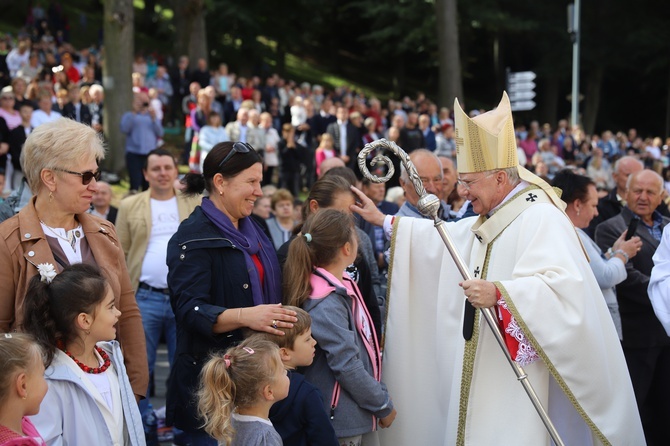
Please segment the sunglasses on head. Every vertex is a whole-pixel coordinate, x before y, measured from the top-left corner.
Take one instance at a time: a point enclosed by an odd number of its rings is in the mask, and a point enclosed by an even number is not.
[[[235,142],[232,149],[224,158],[219,164],[219,168],[223,167],[226,162],[236,153],[247,153],[254,149],[250,145],[246,143],[240,142]]]
[[[55,168],[54,170],[74,175],[80,176],[82,181],[82,185],[88,185],[94,178],[98,182],[101,178],[101,173],[100,169],[95,172],[89,171],[81,172],[77,172],[59,168]]]

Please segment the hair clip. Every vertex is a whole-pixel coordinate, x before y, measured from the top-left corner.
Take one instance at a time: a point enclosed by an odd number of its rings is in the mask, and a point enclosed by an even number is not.
[[[307,243],[309,244],[312,240],[312,237],[310,233],[307,233],[303,234],[305,238]]]
[[[223,356],[225,367],[228,368],[231,366],[231,356],[227,354]]]
[[[40,280],[45,283],[50,284],[56,276],[57,274],[53,264],[47,263],[37,264],[37,269],[40,275]]]
[[[249,347],[243,347],[243,351],[244,349],[247,353],[251,354],[254,354],[255,353],[254,350]]]

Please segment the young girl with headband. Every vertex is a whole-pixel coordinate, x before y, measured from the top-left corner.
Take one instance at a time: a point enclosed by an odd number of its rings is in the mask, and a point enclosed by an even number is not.
[[[363,443],[376,444],[377,425],[383,428],[391,426],[396,414],[394,407],[385,385],[381,382],[381,357],[375,329],[357,286],[346,272],[346,267],[353,262],[357,254],[357,238],[353,220],[351,216],[336,210],[324,209],[310,216],[303,225],[302,233],[291,242],[284,270],[284,294],[287,305],[299,306],[308,311],[312,319],[312,335],[317,342],[315,359],[305,372],[305,379],[320,389],[340,445],[355,446]]]
[[[0,446],[41,446],[45,444],[38,432],[27,416],[37,414],[42,400],[47,392],[47,386],[44,376],[44,366],[41,349],[30,335],[15,333],[0,333],[0,399]]]
[[[224,355],[214,354],[201,371],[201,386],[198,392],[198,411],[205,423],[204,430],[224,446],[281,446],[283,442],[269,420],[269,410],[274,403],[287,397],[289,389],[289,378],[280,357],[278,345],[270,341],[254,338],[243,341],[237,346],[229,348]]]
[[[87,264],[72,264],[56,275],[53,265],[40,263],[37,267],[39,273],[30,280],[25,300],[23,330],[33,335],[44,351],[48,389],[38,415],[32,417],[32,421],[48,444],[141,445],[145,445],[144,432],[138,406],[129,382],[118,342],[113,340],[116,336],[116,325],[121,314],[114,304],[114,294],[98,267]]]

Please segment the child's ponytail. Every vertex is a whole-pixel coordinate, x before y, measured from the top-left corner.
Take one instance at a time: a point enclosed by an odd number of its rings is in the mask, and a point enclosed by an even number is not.
[[[290,243],[287,259],[284,268],[284,304],[300,307],[309,296],[312,290],[310,282],[310,277],[314,268],[327,266],[337,259],[338,250],[356,237],[353,216],[334,209],[322,209],[309,216],[302,227],[302,232]]]
[[[227,445],[232,441],[234,432],[231,421],[231,416],[234,406],[235,386],[227,370],[231,363],[230,354],[215,353],[202,369],[201,374],[201,384],[198,394],[198,412],[204,423],[204,427],[206,432],[221,443]]]
[[[236,407],[249,407],[257,403],[263,387],[272,383],[275,374],[278,367],[283,367],[279,353],[279,348],[274,342],[252,337],[235,346],[228,349],[225,354],[215,353],[204,366],[200,375],[200,387],[197,394],[198,400],[198,412],[203,421],[204,430],[221,444],[230,445],[234,436],[234,430],[231,420],[231,414]]]
[[[62,339],[62,335],[59,331],[51,313],[51,307],[49,289],[49,283],[41,280],[39,273],[30,280],[23,306],[23,330],[31,334],[42,349],[44,353],[45,368],[50,365],[56,352],[56,343],[58,339]]]
[[[301,232],[290,243],[286,262],[284,268],[283,292],[285,305],[289,305],[300,307],[304,301],[308,298],[311,292],[310,277],[314,266],[314,259],[309,245],[312,241],[312,235],[308,232],[305,233]]]

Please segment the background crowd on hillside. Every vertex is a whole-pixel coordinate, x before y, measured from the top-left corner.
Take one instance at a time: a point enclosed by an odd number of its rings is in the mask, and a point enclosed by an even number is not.
[[[95,46],[76,48],[69,42],[68,23],[54,1],[47,10],[33,6],[26,28],[16,36],[0,36],[0,199],[13,196],[11,214],[25,204],[24,217],[33,211],[36,231],[47,230],[68,243],[75,254],[77,228],[46,221],[54,212],[37,214],[55,199],[45,188],[37,199],[15,200],[23,194],[30,196],[24,177],[45,170],[60,171],[75,186],[55,191],[56,207],[68,202],[67,192],[85,190],[83,204],[67,214],[71,221],[87,223],[88,212],[111,222],[101,234],[119,235],[124,280],[129,273],[126,293],[143,302],[123,313],[141,314],[143,322],[167,320],[172,331],[143,327],[147,343],[148,370],[142,357],[129,357],[131,365],[153,374],[158,340],[165,335],[172,371],[174,358],[192,351],[176,351],[179,338],[173,302],[188,302],[179,309],[190,308],[189,292],[179,289],[197,283],[214,299],[227,294],[178,270],[200,250],[213,249],[209,244],[193,247],[194,231],[213,225],[208,240],[241,235],[268,242],[264,261],[252,248],[242,256],[222,243],[216,265],[198,265],[205,273],[240,267],[240,301],[214,301],[211,315],[221,327],[197,327],[205,334],[237,331],[239,327],[272,333],[293,323],[293,310],[282,314],[272,305],[281,301],[279,266],[297,268],[288,246],[319,250],[318,210],[331,210],[330,219],[342,218],[342,231],[335,231],[332,225],[322,224],[323,234],[348,235],[330,249],[343,253],[334,265],[352,279],[351,290],[366,315],[360,317],[361,344],[369,342],[370,368],[377,369],[385,303],[389,241],[387,232],[360,219],[354,228],[349,214],[353,205],[366,196],[385,214],[408,216],[418,205],[394,156],[395,174],[385,186],[363,181],[356,158],[365,145],[385,137],[411,154],[419,176],[443,202],[441,218],[454,221],[474,213],[466,197],[475,181],[458,181],[454,116],[449,104],[439,104],[420,91],[400,98],[382,99],[351,86],[325,86],[285,78],[279,75],[239,74],[236,66],[183,56],[174,58],[153,52],[136,54],[132,68],[133,106],[122,114],[118,130],[126,135],[125,155],[129,194],[118,210],[111,205],[112,193],[95,168],[103,157],[98,154],[80,166],[37,169],[35,162],[22,165],[24,143],[37,128],[58,135],[58,120],[78,131],[104,137],[106,114],[103,82],[104,50]],[[643,252],[649,262],[668,220],[655,214],[670,215],[670,137],[638,134],[635,128],[606,130],[592,135],[562,119],[555,123],[515,120],[519,163],[553,184],[576,182],[564,169],[590,177],[583,187],[598,197],[565,199],[573,224],[593,239],[598,224],[606,229],[620,213],[636,212],[635,186],[645,169],[655,171],[664,179],[662,198],[638,216],[656,218],[649,227],[656,246]],[[626,245],[615,239],[595,245],[593,259],[616,260],[620,282],[627,279],[626,265],[641,249],[639,239]],[[192,420],[172,414],[178,434],[200,434],[192,407],[185,408]],[[376,417],[390,425],[396,413],[381,385],[374,399],[381,399]],[[267,272],[273,285],[262,304],[259,295],[253,295],[254,306],[240,303],[261,285]],[[171,391],[191,401],[192,389],[172,375]],[[145,399],[138,408],[146,431],[150,433],[153,410]],[[59,144],[54,149],[39,145],[37,153],[52,149],[59,161],[74,152],[70,145]],[[336,332],[315,314],[314,338]],[[162,261],[174,234],[185,239],[178,250],[174,245],[166,266]],[[135,378],[133,392],[140,398],[148,386]],[[184,182],[178,182],[178,168],[173,158],[189,173]],[[302,275],[333,264],[306,265]],[[373,153],[368,156],[369,167],[380,176],[385,167],[372,166]],[[233,341],[221,338],[215,349],[224,350]],[[192,202],[183,203],[182,188],[194,195]],[[343,434],[338,420],[334,425],[340,439],[357,435]],[[613,284],[606,287],[618,314]],[[296,294],[295,307],[304,305],[306,296]],[[321,278],[326,289],[333,287],[330,276]],[[355,196],[350,186],[359,186],[363,194]],[[468,108],[471,118],[485,111]],[[309,323],[296,334],[303,336],[310,330]],[[147,232],[148,220],[160,230]],[[151,221],[152,212],[168,217]],[[14,234],[30,240],[30,231]],[[252,192],[236,194],[253,183]],[[195,380],[199,373],[181,371]],[[245,275],[259,267],[256,278]],[[318,351],[328,340],[319,340]],[[186,318],[176,311],[182,324]]]
[[[453,115],[449,107],[436,103],[422,93],[383,100],[346,85],[333,88],[283,78],[276,73],[264,78],[257,75],[243,76],[223,62],[215,66],[203,58],[193,62],[185,55],[175,59],[154,53],[137,55],[132,68],[133,89],[136,96],[136,114],[151,113],[156,116],[157,125],[132,130],[121,128],[127,135],[126,152],[143,156],[164,142],[164,128],[173,128],[173,133],[184,134],[183,147],[172,147],[180,156],[180,161],[198,172],[206,154],[218,141],[235,140],[249,142],[264,158],[264,183],[288,188],[295,196],[313,184],[320,162],[329,157],[341,157],[349,167],[354,167],[356,155],[366,143],[382,137],[397,143],[408,152],[422,147],[454,159]],[[17,188],[21,179],[19,158],[24,135],[42,123],[66,116],[89,125],[101,132],[104,119],[104,89],[101,84],[105,52],[96,47],[76,48],[67,42],[67,22],[57,9],[46,11],[37,9],[30,16],[30,26],[16,37],[5,35],[0,40],[0,171],[4,174],[4,195]],[[549,178],[566,165],[581,168],[594,180],[603,194],[614,186],[612,175],[613,163],[621,156],[632,154],[667,179],[668,141],[657,135],[639,135],[635,129],[604,130],[599,134],[586,134],[579,128],[571,128],[565,118],[556,123],[529,122],[517,126],[518,143],[527,168]],[[130,172],[131,190],[141,189],[144,184]],[[398,185],[395,177],[390,186]],[[322,138],[327,132],[332,138]]]

